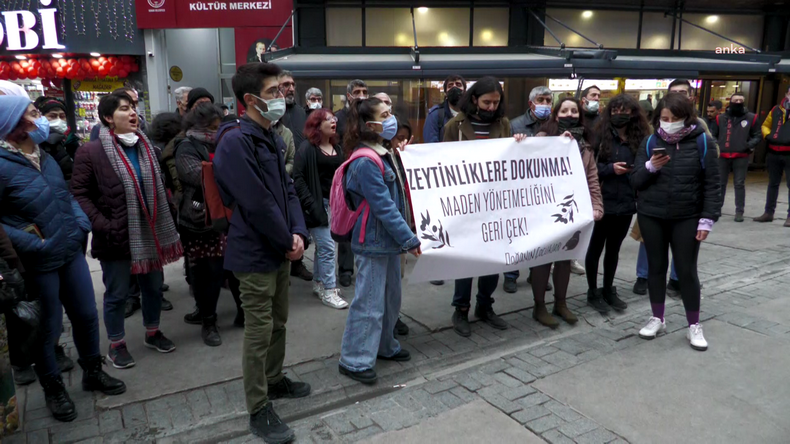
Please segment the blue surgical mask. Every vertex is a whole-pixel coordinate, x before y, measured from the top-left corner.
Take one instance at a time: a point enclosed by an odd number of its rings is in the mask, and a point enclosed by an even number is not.
[[[545,120],[550,116],[551,112],[551,106],[549,105],[535,105],[535,108],[534,113],[537,118],[541,120]]]
[[[28,134],[31,138],[35,144],[39,144],[47,140],[49,136],[50,130],[50,125],[49,121],[44,115],[35,120],[36,129],[32,131],[28,132]]]
[[[390,140],[397,135],[398,127],[397,121],[396,117],[392,115],[382,122],[366,122],[373,124],[381,124],[383,129],[380,135],[384,140]]]

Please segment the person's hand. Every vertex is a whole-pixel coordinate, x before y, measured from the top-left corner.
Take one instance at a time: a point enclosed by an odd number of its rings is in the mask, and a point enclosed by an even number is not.
[[[622,175],[627,173],[631,171],[631,168],[628,168],[626,162],[617,162],[613,164],[614,171],[616,175]]]
[[[421,256],[421,247],[419,246],[417,247],[407,251],[408,252],[418,258]]]
[[[520,142],[524,141],[527,137],[527,135],[522,133],[518,133],[520,134],[515,134],[514,137],[516,142]]]
[[[304,253],[304,241],[300,235],[294,234],[293,237],[293,241],[292,250],[285,255],[290,261],[294,261],[299,259],[303,257]]]
[[[670,160],[669,156],[667,155],[661,155],[653,154],[650,160],[651,164],[657,169],[659,169],[666,165]]]
[[[566,131],[561,135],[564,137],[568,138],[572,140],[574,139],[573,135],[568,131]]]
[[[406,146],[412,143],[414,137],[412,136],[407,140],[405,140],[398,144],[397,147],[398,150],[403,151],[405,150]]]
[[[708,236],[709,232],[704,230],[699,230],[697,231],[696,240],[700,242],[701,242],[706,240]]]
[[[603,216],[603,212],[600,210],[596,210],[598,209],[594,210],[594,221],[599,221],[601,220]]]

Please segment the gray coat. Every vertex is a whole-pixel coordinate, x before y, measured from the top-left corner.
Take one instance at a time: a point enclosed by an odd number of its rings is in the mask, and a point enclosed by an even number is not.
[[[538,120],[529,109],[524,115],[522,115],[511,121],[511,134],[524,134],[530,137],[534,136],[538,133],[541,126],[545,121]]]

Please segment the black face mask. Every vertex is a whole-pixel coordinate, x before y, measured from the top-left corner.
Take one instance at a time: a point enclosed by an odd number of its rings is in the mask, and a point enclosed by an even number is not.
[[[460,100],[463,95],[463,91],[459,88],[452,88],[447,93],[447,99],[449,103],[453,106],[457,106]]]
[[[740,103],[736,104],[730,104],[730,113],[734,116],[742,116],[745,112],[745,108],[744,104]]]
[[[578,126],[579,121],[578,117],[560,117],[558,120],[559,131],[562,132],[569,130]]]
[[[489,111],[481,109],[478,109],[477,115],[480,117],[481,121],[486,122],[492,122],[495,118],[495,111]]]
[[[621,128],[627,125],[631,119],[631,115],[621,114],[611,115],[611,123],[613,127],[617,128]]]

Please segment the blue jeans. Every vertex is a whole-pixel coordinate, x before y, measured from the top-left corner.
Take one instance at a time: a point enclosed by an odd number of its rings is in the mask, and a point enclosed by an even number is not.
[[[637,263],[636,268],[637,276],[638,278],[647,279],[648,277],[648,262],[646,249],[644,243],[640,241],[640,246],[639,250]],[[671,262],[671,266],[670,279],[677,281],[678,279],[675,267],[674,257]]]
[[[331,236],[330,226],[321,226],[310,229],[310,233],[316,245],[314,255],[314,280],[323,284],[326,289],[332,289],[336,288],[335,262],[336,263],[335,243]],[[324,203],[324,207],[328,215],[330,214],[329,203],[329,199],[323,199]]]
[[[106,290],[104,296],[104,321],[109,339],[116,341],[125,338],[124,319],[126,299],[129,295],[131,276],[131,260],[115,260],[113,261],[101,261],[101,265],[103,274],[102,278]],[[160,322],[162,295],[162,285],[164,276],[162,271],[156,271],[148,273],[136,275],[141,291],[141,298],[143,323],[146,328],[157,328]]]
[[[378,354],[389,358],[400,352],[401,346],[394,336],[394,329],[401,305],[401,279],[400,274],[401,260],[400,255],[378,257],[355,255],[357,272],[355,296],[350,306],[342,342],[340,365],[350,371],[359,372],[374,368]]]
[[[499,274],[478,277],[478,291],[476,297],[477,303],[484,308],[489,308],[493,305],[494,301],[491,296],[496,289],[499,279]],[[455,285],[452,306],[463,308],[471,308],[471,297],[473,282],[473,278],[455,279]]]
[[[35,370],[39,378],[60,375],[54,352],[54,347],[62,332],[63,308],[71,321],[74,343],[80,358],[84,360],[100,356],[99,341],[99,323],[90,271],[84,256],[78,255],[72,261],[53,271],[32,275],[28,280],[31,293],[39,295],[41,301],[43,342],[40,356],[36,360]]]
[[[517,280],[520,276],[520,271],[518,270],[510,272],[505,272],[504,275],[506,279],[508,279]]]

